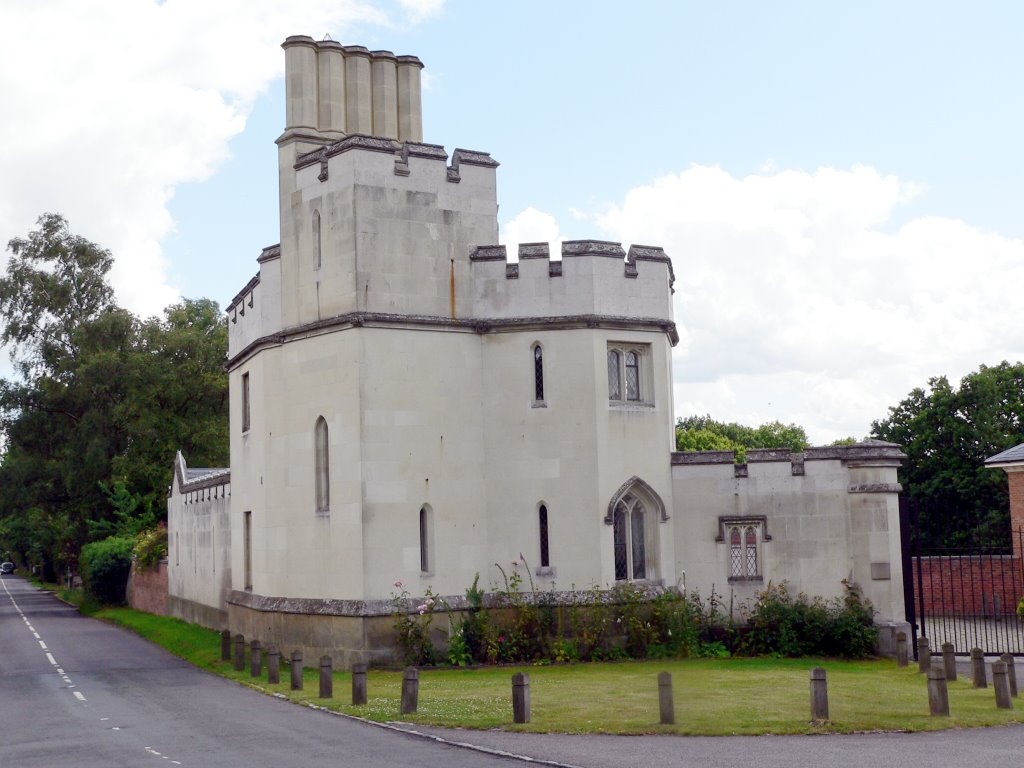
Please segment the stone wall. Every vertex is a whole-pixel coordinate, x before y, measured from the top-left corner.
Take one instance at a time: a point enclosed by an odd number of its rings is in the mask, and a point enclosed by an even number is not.
[[[128,603],[134,609],[160,615],[168,615],[168,565],[166,560],[162,560],[154,570],[140,569],[137,564],[133,563],[128,583],[127,591]]]

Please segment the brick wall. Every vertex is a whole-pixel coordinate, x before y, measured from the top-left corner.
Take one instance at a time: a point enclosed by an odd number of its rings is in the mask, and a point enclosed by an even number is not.
[[[1022,541],[1024,534],[1024,471],[1007,471],[1011,522],[1011,537],[1013,541],[1014,552],[1017,557],[1024,557],[1024,552],[1021,551]]]
[[[128,601],[130,606],[135,609],[161,615],[168,615],[168,573],[166,561],[161,561],[156,570],[139,570],[133,565],[128,585]]]
[[[1016,556],[1006,555],[965,556],[921,557],[921,591],[919,592],[916,558],[912,563],[912,576],[915,598],[919,605],[923,594],[925,616],[978,616],[1013,613],[1024,592],[1020,559]]]

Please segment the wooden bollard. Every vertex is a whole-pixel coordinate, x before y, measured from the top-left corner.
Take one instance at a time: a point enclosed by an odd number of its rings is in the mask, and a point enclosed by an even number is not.
[[[906,632],[901,631],[896,633],[896,656],[898,667],[907,667],[909,663],[909,653]]]
[[[234,640],[235,651],[234,656],[234,669],[237,671],[243,671],[245,668],[245,642],[243,634],[236,634]]]
[[[660,672],[658,677],[660,724],[675,724],[674,698],[672,675],[668,672]]]
[[[947,682],[944,669],[934,668],[928,671],[927,676],[928,680],[927,684],[930,713],[933,716],[949,716],[949,703]]]
[[[1018,697],[1017,681],[1015,667],[1015,661],[1014,656],[1008,653],[1005,653],[1000,656],[1000,661],[1007,663],[1007,669],[1010,693],[1013,698]]]
[[[946,642],[941,645],[944,670],[947,682],[951,682],[956,681],[958,677],[957,672],[955,654],[955,648],[952,643]]]
[[[268,650],[268,684],[280,684],[280,652],[276,645],[271,645]]]
[[[319,697],[323,699],[328,699],[333,697],[333,668],[332,657],[325,655],[320,657]]]
[[[513,718],[515,723],[528,723],[531,719],[531,710],[530,681],[528,673],[519,672],[512,675],[512,690]]]
[[[973,687],[978,688],[986,688],[987,684],[986,673],[983,652],[980,648],[973,648],[970,653],[971,657],[972,671],[972,679]]]
[[[367,682],[367,664],[363,663],[354,663],[352,669],[352,705],[366,705],[368,701]]]
[[[221,661],[231,661],[231,635],[230,630],[226,629],[221,632]]]
[[[407,667],[403,673],[400,709],[400,714],[411,714],[417,712],[418,704],[419,670],[414,667]]]
[[[811,669],[810,687],[811,717],[813,721],[827,721],[829,717],[829,708],[827,684],[827,674],[825,668],[818,667]]]
[[[259,678],[262,674],[262,657],[261,652],[262,648],[261,643],[257,640],[253,640],[250,647],[251,654],[250,665],[250,673],[252,678]]]
[[[993,680],[993,686],[995,690],[996,706],[1001,709],[1013,709],[1013,705],[1009,686],[1007,666],[1005,662],[1001,661],[997,661],[992,664]]]
[[[294,650],[291,655],[291,677],[290,684],[291,690],[302,690],[304,678],[303,671],[303,656],[301,650]]]
[[[928,637],[922,636],[917,639],[918,659],[919,673],[925,673],[931,668],[931,656]]]

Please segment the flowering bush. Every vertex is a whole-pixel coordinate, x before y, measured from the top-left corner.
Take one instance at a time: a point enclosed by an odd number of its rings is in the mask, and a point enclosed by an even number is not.
[[[402,581],[395,581],[394,586],[397,592],[392,592],[391,599],[394,626],[399,644],[403,651],[405,664],[416,666],[428,665],[435,662],[435,652],[430,636],[430,628],[433,621],[434,611],[437,602],[431,590],[427,589],[425,599],[415,607],[415,613],[411,613],[406,609],[412,598]]]

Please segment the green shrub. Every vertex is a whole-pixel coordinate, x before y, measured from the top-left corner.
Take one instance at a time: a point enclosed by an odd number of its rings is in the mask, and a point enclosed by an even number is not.
[[[162,522],[157,527],[144,531],[139,534],[134,546],[134,553],[137,565],[140,569],[151,570],[156,569],[162,559],[166,558],[168,551],[168,535],[166,526]]]
[[[79,563],[84,586],[88,593],[104,604],[124,604],[126,589],[135,541],[134,537],[110,537],[106,539],[88,544],[82,547]]]
[[[818,596],[812,599],[801,593],[794,597],[789,593],[786,584],[770,585],[758,594],[749,616],[747,629],[743,637],[741,651],[751,655],[805,656],[821,656],[861,658],[873,655],[878,632],[873,623],[873,608],[854,590],[848,588],[846,596],[826,601]]]

